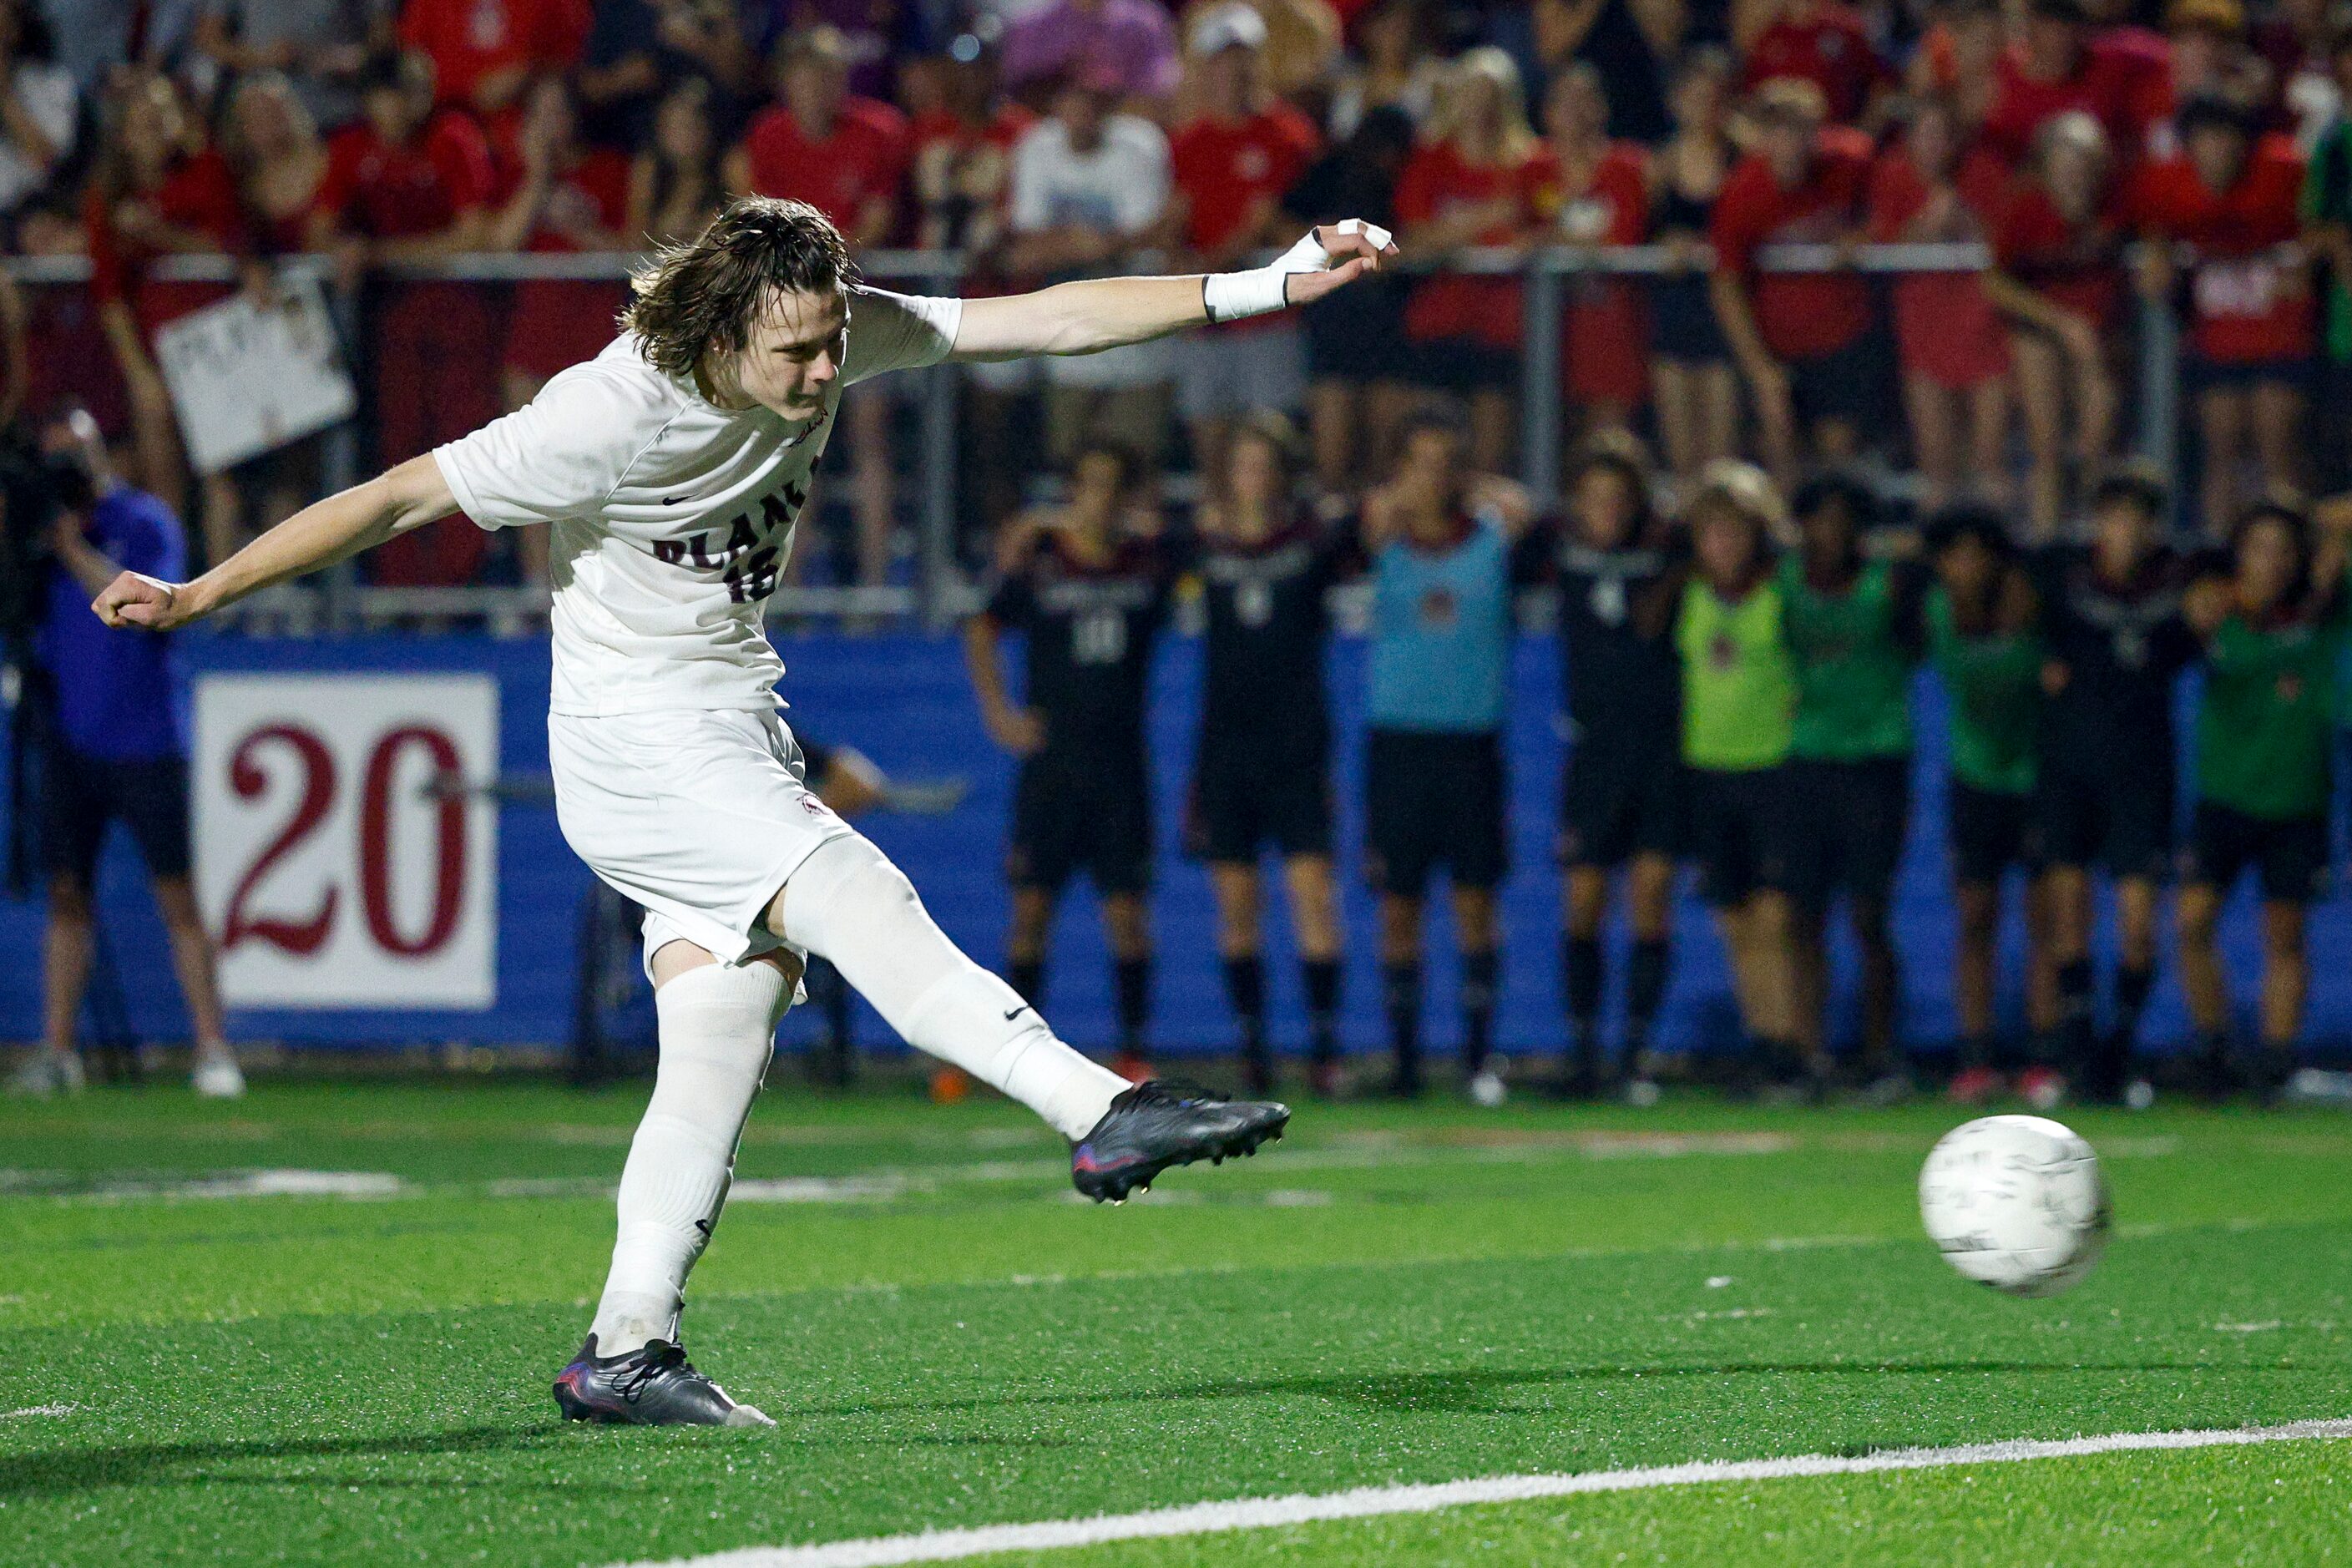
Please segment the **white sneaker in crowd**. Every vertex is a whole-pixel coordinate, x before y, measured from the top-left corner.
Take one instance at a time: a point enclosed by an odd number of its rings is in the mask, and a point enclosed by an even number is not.
[[[86,1071],[78,1054],[40,1049],[22,1063],[6,1081],[6,1092],[13,1096],[45,1099],[58,1095],[79,1094],[86,1086]]]
[[[246,1093],[246,1080],[233,1055],[208,1055],[199,1058],[193,1071],[191,1080],[194,1090],[201,1098],[218,1100],[240,1099]]]

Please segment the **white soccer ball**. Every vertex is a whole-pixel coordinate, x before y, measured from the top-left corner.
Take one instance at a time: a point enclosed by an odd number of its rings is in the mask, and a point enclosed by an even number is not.
[[[1933,1148],[1919,1175],[1919,1196],[1923,1225],[1949,1264],[1965,1277],[2018,1297],[2045,1297],[2071,1289],[2089,1274],[2103,1251],[2110,1223],[2109,1202],[2095,1152],[2085,1140],[2055,1121],[2027,1115],[2000,1115],[1972,1121],[1946,1134]]]

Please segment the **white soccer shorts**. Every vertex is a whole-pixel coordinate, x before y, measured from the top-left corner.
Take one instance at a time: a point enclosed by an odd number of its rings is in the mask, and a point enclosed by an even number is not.
[[[649,980],[653,954],[670,940],[688,940],[731,965],[779,950],[806,957],[761,924],[767,906],[789,877],[820,845],[855,831],[809,790],[801,749],[774,710],[660,710],[604,717],[550,715],[550,756],[559,824],[566,841],[603,880],[646,909],[643,954]]]

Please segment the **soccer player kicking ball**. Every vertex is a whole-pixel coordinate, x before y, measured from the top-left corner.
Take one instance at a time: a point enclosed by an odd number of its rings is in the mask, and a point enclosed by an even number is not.
[[[593,361],[561,373],[523,409],[296,514],[202,576],[180,584],[125,572],[93,604],[107,625],[169,628],[460,510],[481,527],[551,526],[554,658],[549,741],[561,828],[599,877],[647,910],[644,944],[661,1047],[656,1083],[620,1179],[617,1245],[590,1335],[554,1388],[567,1417],[653,1424],[769,1425],[688,1364],[677,1335],[685,1282],[723,1205],[739,1138],[807,953],[825,956],[907,1040],[1027,1104],[1074,1142],[1073,1181],[1089,1198],[1119,1201],[1171,1165],[1245,1153],[1283,1131],[1288,1109],[1129,1084],[1065,1045],[1017,993],[961,953],[932,922],[904,875],[813,795],[772,689],[784,669],[762,626],[845,386],[889,371],[942,362],[1085,353],[1307,302],[1345,285],[1395,254],[1385,232],[1356,221],[1318,228],[1269,266],[1233,274],[1074,281],[1026,295],[970,300],[903,297],[857,284],[843,238],[814,208],[794,201],[737,200],[692,243],[663,252],[637,279],[621,336]]]

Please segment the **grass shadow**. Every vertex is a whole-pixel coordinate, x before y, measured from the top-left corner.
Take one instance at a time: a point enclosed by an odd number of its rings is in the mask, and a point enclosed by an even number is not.
[[[112,1486],[173,1484],[190,1479],[189,1468],[206,1464],[275,1459],[380,1458],[502,1453],[548,1449],[562,1438],[553,1425],[531,1426],[480,1425],[442,1432],[388,1436],[137,1444],[0,1457],[0,1497],[34,1497]],[[227,1479],[205,1476],[207,1482]]]
[[[1505,1414],[1515,1407],[1497,1402],[1496,1394],[1526,1388],[1658,1380],[1769,1376],[1884,1376],[2123,1374],[2211,1370],[2243,1372],[2245,1365],[2179,1361],[2079,1362],[1891,1360],[1881,1362],[1742,1362],[1694,1365],[1628,1364],[1199,1381],[1143,1389],[1087,1393],[1037,1393],[937,1400],[867,1401],[798,1408],[792,1414],[805,1417],[984,1410],[1013,1405],[1089,1405],[1304,1396],[1390,1411],[1448,1410]]]

